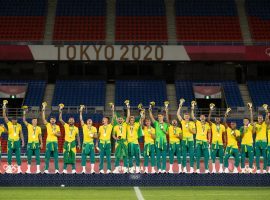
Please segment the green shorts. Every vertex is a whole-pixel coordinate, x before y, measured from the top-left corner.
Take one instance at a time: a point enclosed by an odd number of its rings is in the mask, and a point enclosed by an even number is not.
[[[74,164],[76,160],[76,142],[74,141],[70,142],[66,142],[65,140],[63,148],[64,163],[67,164]]]
[[[21,144],[20,140],[16,141],[12,141],[8,140],[8,151],[10,151],[14,152],[18,150],[20,150],[21,146]]]
[[[265,141],[256,141],[255,144],[255,148],[262,149],[267,149],[267,142]]]

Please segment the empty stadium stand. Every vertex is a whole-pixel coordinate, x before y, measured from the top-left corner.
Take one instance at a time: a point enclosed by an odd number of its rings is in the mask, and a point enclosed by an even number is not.
[[[225,94],[225,98],[227,103],[227,106],[234,107],[240,107],[244,106],[244,105],[237,82],[235,81],[222,81],[218,82],[214,81],[213,82],[207,81],[196,81],[196,83],[203,83],[207,85],[211,85],[221,84],[223,88]],[[191,102],[194,98],[193,89],[193,81],[185,81],[179,80],[175,82],[177,99],[184,98],[187,102]],[[189,103],[184,106],[190,107]]]
[[[16,0],[0,0],[0,41],[12,41],[16,42],[27,41],[29,42],[42,41],[44,37],[44,31],[46,18],[47,4],[47,0],[41,0],[37,1],[33,0],[26,1]]]
[[[130,100],[130,105],[136,107],[140,103],[141,103],[146,107],[148,107],[151,101],[155,101],[157,107],[158,106],[162,106],[164,105],[164,101],[167,100],[166,83],[163,81],[149,81],[139,80],[135,81],[131,80],[118,80],[117,82],[116,80],[115,99],[115,105],[118,106],[122,106],[124,105],[124,101],[128,99]]]
[[[77,106],[82,104],[88,106],[104,106],[105,104],[105,81],[85,81],[73,80],[75,81],[70,80],[68,81],[60,80],[56,82],[53,100],[52,103],[53,106],[58,106],[58,104],[63,103],[67,106]]]
[[[42,102],[45,90],[46,85],[46,81],[40,80],[0,80],[0,83],[7,84],[27,84],[28,88],[27,87],[27,92],[24,101],[24,105],[31,106],[40,106]]]
[[[260,107],[264,104],[270,104],[270,81],[248,81],[247,85],[248,85],[249,92],[252,100],[254,104],[254,106],[259,107]]]
[[[167,33],[167,25],[166,20],[165,5],[163,0],[116,0],[116,18],[115,39],[116,43],[149,43],[153,42],[158,43],[167,43],[168,38]]]
[[[256,42],[265,42],[270,40],[270,1],[266,0],[258,0],[260,1],[252,0],[246,0],[246,10],[248,15],[250,31],[253,39]]]
[[[242,42],[242,38],[239,21],[238,17],[237,10],[234,0],[221,0],[217,1],[207,0],[176,0],[175,4],[176,10],[176,29],[178,41],[179,43],[192,42],[233,42]]]
[[[66,42],[64,41],[72,42],[81,41],[88,42],[92,42],[96,43],[105,41],[106,29],[105,31],[106,11],[106,0],[58,0],[55,20],[53,41],[58,42]]]

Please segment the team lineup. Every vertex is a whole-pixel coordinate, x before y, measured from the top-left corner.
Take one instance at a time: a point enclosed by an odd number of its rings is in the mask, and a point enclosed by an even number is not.
[[[216,105],[211,102],[208,116],[202,115],[195,117],[196,101],[191,101],[191,112],[182,112],[182,107],[185,101],[181,98],[176,115],[178,119],[169,119],[169,101],[164,101],[164,112],[158,113],[156,119],[152,112],[155,102],[151,102],[148,109],[149,117],[146,117],[146,110],[140,103],[138,107],[140,115],[136,117],[131,115],[129,99],[124,102],[127,110],[126,117],[116,115],[113,103],[110,103],[112,113],[110,117],[103,117],[101,126],[97,129],[91,119],[83,119],[84,104],[80,106],[80,123],[83,134],[82,145],[79,134],[79,129],[75,124],[74,118],[70,117],[66,123],[61,116],[65,104],[59,104],[59,121],[64,128],[63,163],[63,173],[67,173],[67,166],[71,165],[72,173],[76,173],[76,151],[81,149],[81,159],[82,173],[86,173],[86,167],[87,159],[90,158],[91,169],[89,173],[203,173],[200,164],[202,158],[204,165],[204,173],[253,173],[253,169],[256,168],[256,173],[270,173],[270,127],[268,106],[264,104],[265,117],[258,114],[256,123],[254,122],[252,104],[248,102],[249,117],[243,118],[243,125],[238,129],[235,121],[227,122],[231,109],[227,108],[224,116],[211,118]],[[42,131],[37,118],[33,118],[30,124],[26,119],[27,106],[23,107],[23,122],[27,129],[28,134],[27,149],[27,160],[28,168],[26,173],[30,173],[32,157],[35,156],[37,168],[36,173],[49,173],[50,158],[53,157],[55,173],[59,173],[58,139],[61,135],[60,126],[56,124],[56,117],[51,116],[47,122],[45,115],[47,103],[43,101],[41,113],[42,120],[47,132],[46,144],[43,144]],[[8,133],[7,150],[7,160],[8,166],[5,173],[12,173],[12,157],[14,153],[18,167],[17,173],[22,173],[21,164],[21,147],[25,147],[25,142],[21,124],[18,123],[16,118],[9,120],[6,113],[8,101],[3,100],[3,117],[7,127],[0,125],[0,136],[4,133]],[[40,151],[45,147],[45,169],[40,169]],[[113,146],[115,140],[115,162],[113,171],[111,156]],[[141,163],[141,153],[139,141],[142,136],[144,143],[142,155],[143,161]],[[234,169],[229,171],[229,158],[234,158]],[[99,163],[96,162],[95,153],[97,149],[99,156]],[[169,156],[169,169],[166,168],[168,154]],[[99,171],[95,171],[95,164],[99,164]],[[175,157],[178,171],[174,170]],[[215,164],[219,158],[219,170]],[[263,160],[263,167],[260,166],[261,156]],[[209,170],[209,163],[212,163],[212,171]],[[105,171],[104,162],[105,157],[107,166]],[[244,165],[248,159],[248,168]],[[0,147],[0,159],[1,157],[1,145]],[[187,161],[190,167],[187,169]]]

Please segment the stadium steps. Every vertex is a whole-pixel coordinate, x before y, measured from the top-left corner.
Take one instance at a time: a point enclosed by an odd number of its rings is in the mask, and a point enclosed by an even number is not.
[[[44,44],[51,44],[53,36],[54,29],[55,17],[56,12],[57,0],[49,0],[48,3],[48,7],[46,23],[45,27],[44,40]]]
[[[253,45],[252,39],[248,22],[248,19],[247,14],[245,8],[245,0],[236,0],[236,2],[238,13],[240,25],[242,36],[243,40],[245,45]]]
[[[115,40],[115,15],[116,11],[115,7],[116,3],[116,0],[107,0],[107,7],[106,24],[106,44],[114,44]]]
[[[106,87],[106,93],[105,108],[105,115],[110,116],[111,112],[111,110],[109,104],[110,102],[114,102],[115,100],[115,84],[107,84]]]
[[[252,102],[249,92],[248,88],[246,84],[239,84],[239,89],[245,106],[246,105],[247,105],[248,102]]]
[[[177,104],[176,93],[175,84],[167,84],[166,86],[167,94],[167,98],[170,103],[169,109],[170,107],[170,114],[175,114],[177,110],[178,105]]]
[[[175,4],[175,0],[165,0],[166,12],[167,21],[167,25],[168,43],[170,45],[176,45],[177,43],[176,29],[175,14],[175,10],[174,6]]]

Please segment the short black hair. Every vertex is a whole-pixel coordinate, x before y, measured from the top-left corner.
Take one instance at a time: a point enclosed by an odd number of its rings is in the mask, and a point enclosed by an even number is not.
[[[50,119],[55,119],[56,121],[56,117],[54,116],[50,116]]]
[[[16,120],[18,119],[14,116],[13,115],[12,120]]]

